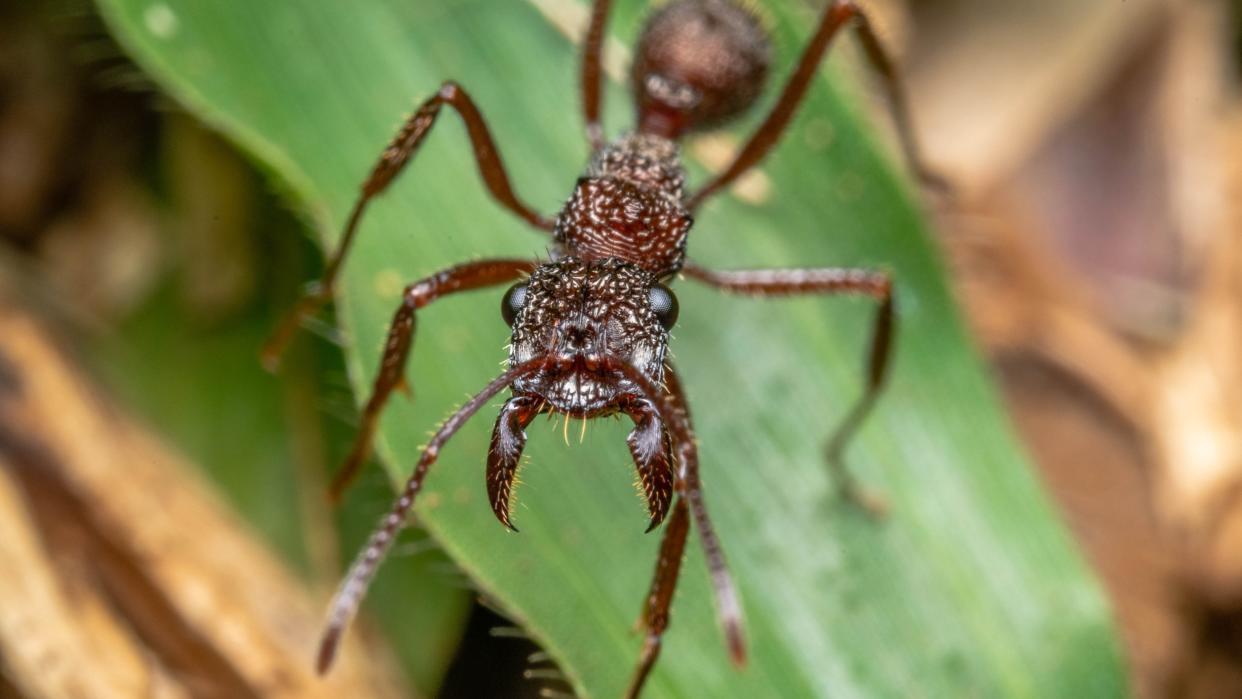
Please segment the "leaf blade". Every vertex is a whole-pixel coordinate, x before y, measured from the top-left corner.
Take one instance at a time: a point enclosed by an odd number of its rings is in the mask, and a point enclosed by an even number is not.
[[[755,658],[745,673],[730,671],[715,628],[700,554],[690,553],[661,665],[653,677],[649,696],[891,696],[961,694],[1032,696],[1090,689],[1101,697],[1125,691],[1106,607],[1028,470],[962,331],[925,228],[848,108],[823,84],[815,86],[791,133],[764,168],[777,187],[760,208],[721,199],[704,212],[691,239],[691,254],[715,265],[866,264],[895,270],[903,313],[891,389],[850,454],[850,467],[889,496],[895,516],[880,528],[862,522],[832,503],[819,449],[830,426],[857,392],[869,306],[843,301],[764,302],[722,298],[686,284],[677,285],[684,310],[673,349],[681,361],[702,444],[707,497],[741,586]],[[538,13],[526,5],[367,3],[167,3],[183,31],[172,38],[153,36],[138,0],[103,0],[113,24],[157,78],[272,167],[315,212],[319,230],[331,237],[367,168],[404,110],[450,76],[468,87],[488,117],[519,189],[543,210],[552,210],[567,192],[583,161],[570,49]],[[641,507],[631,494],[621,425],[593,427],[585,448],[566,448],[551,430],[531,427],[531,468],[516,513],[523,535],[507,537],[487,514],[481,468],[488,424],[480,417],[444,452],[419,514],[456,561],[546,645],[585,694],[614,697],[624,685],[639,640],[626,632],[637,613],[658,540],[642,536]],[[547,246],[486,201],[460,128],[449,115],[390,195],[374,207],[347,271],[340,310],[352,343],[349,361],[355,386],[365,391],[400,284],[470,256],[538,254]],[[492,295],[474,294],[426,308],[409,373],[419,400],[412,406],[398,400],[384,420],[381,449],[398,474],[414,462],[423,431],[493,373],[505,335]],[[774,9],[783,57],[794,48],[798,12]],[[1033,601],[1016,605],[1014,589]]]

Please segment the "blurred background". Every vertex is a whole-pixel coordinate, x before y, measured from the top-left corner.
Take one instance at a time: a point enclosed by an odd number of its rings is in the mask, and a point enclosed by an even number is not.
[[[0,0],[0,386],[25,396],[2,403],[0,530],[6,532],[0,599],[26,599],[29,624],[61,618],[66,628],[55,633],[11,624],[0,630],[0,697],[75,696],[52,670],[63,664],[105,668],[80,696],[136,696],[128,673],[144,676],[143,696],[231,696],[249,670],[213,647],[214,635],[314,634],[320,599],[390,493],[377,468],[338,513],[321,496],[348,443],[355,410],[339,351],[329,342],[303,343],[278,378],[260,370],[255,350],[277,317],[322,264],[310,235],[252,162],[165,96],[128,60],[88,2]],[[1240,16],[1229,2],[1153,0],[1084,3],[1067,0],[916,0],[868,3],[907,70],[916,118],[928,159],[954,180],[959,197],[924,202],[959,301],[1042,479],[1112,601],[1131,670],[1132,692],[1141,697],[1242,697],[1242,115],[1237,98]],[[275,640],[249,660],[288,680],[262,695],[553,696],[570,692],[545,654],[487,604],[426,536],[417,534],[380,580],[376,595],[419,594],[430,602],[416,621],[379,618],[362,662],[334,676],[332,685],[307,690],[305,659]],[[223,562],[248,574],[236,600],[202,600],[185,590],[167,593],[167,601],[204,625],[168,625],[169,615],[145,603],[151,587],[223,573]],[[252,610],[254,628],[218,628],[220,605]],[[75,588],[80,604],[66,607],[30,591],[60,584]],[[45,475],[50,458],[84,479],[72,490]],[[161,552],[156,570],[134,570],[134,542]],[[155,682],[147,672],[153,655],[169,670]],[[876,101],[875,121],[887,127],[884,103]],[[53,456],[43,444],[75,445]]]

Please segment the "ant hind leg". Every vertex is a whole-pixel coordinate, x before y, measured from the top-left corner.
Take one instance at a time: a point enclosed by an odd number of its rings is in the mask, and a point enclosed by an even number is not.
[[[602,50],[605,37],[607,20],[610,12],[611,0],[594,0],[583,48],[580,77],[583,113],[587,138],[593,154],[606,144],[600,117],[602,100]]]
[[[693,212],[708,198],[731,183],[766,157],[786,131],[834,37],[852,21],[857,30],[866,58],[880,78],[889,100],[890,109],[904,157],[912,171],[922,184],[936,194],[951,195],[952,189],[950,183],[926,164],[918,143],[901,73],[876,34],[866,13],[853,0],[832,0],[825,9],[816,29],[776,102],[760,125],[726,168],[707,182],[689,198],[687,207]]]

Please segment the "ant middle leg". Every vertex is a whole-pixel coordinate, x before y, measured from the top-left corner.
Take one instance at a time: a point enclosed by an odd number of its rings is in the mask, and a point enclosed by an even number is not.
[[[445,295],[493,286],[517,279],[533,270],[537,263],[531,260],[509,259],[493,259],[462,264],[441,271],[406,287],[401,302],[390,324],[378,372],[369,398],[363,410],[353,445],[341,468],[333,478],[329,492],[332,502],[339,502],[344,492],[356,477],[370,455],[373,438],[383,409],[393,390],[404,386],[404,370],[413,344],[416,325],[416,311]]]
[[[285,349],[302,321],[331,298],[340,269],[355,237],[362,217],[369,202],[385,190],[413,157],[436,121],[444,104],[452,107],[463,119],[471,142],[476,163],[491,196],[504,207],[534,227],[547,231],[552,229],[552,220],[539,214],[519,199],[513,191],[505,168],[485,120],[467,92],[455,82],[450,81],[443,84],[436,94],[427,100],[407,120],[385,149],[362,186],[335,250],[317,283],[312,286],[282,320],[261,349],[261,361],[268,370],[275,370]]]
[[[878,38],[867,15],[851,0],[833,0],[826,8],[813,35],[802,54],[794,71],[786,83],[777,101],[763,121],[726,169],[715,176],[689,198],[687,208],[693,212],[709,197],[728,185],[763,159],[783,135],[793,115],[802,101],[823,57],[837,32],[853,20],[868,61],[881,78],[888,97],[898,137],[904,156],[915,175],[927,187],[939,193],[947,193],[950,189],[949,182],[926,164],[918,144],[902,78],[897,66]]]
[[[887,273],[861,269],[837,268],[744,270],[718,271],[708,270],[688,262],[682,271],[689,277],[723,291],[761,297],[773,297],[806,294],[863,294],[878,301],[869,346],[865,390],[832,433],[827,444],[826,456],[832,477],[843,496],[870,514],[882,515],[886,508],[882,499],[868,492],[860,486],[845,465],[844,452],[849,442],[872,410],[884,387],[891,361],[895,321],[895,309],[891,277]]]

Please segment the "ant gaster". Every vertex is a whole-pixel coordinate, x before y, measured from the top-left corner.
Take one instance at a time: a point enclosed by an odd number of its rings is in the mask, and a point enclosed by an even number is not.
[[[389,186],[418,149],[446,105],[463,118],[483,180],[494,199],[519,217],[552,235],[551,260],[490,259],[453,266],[406,287],[387,335],[380,368],[352,450],[331,488],[337,499],[367,459],[380,413],[393,390],[402,387],[404,367],[413,342],[416,311],[442,296],[517,281],[502,298],[501,315],[512,328],[507,369],[453,414],[433,434],[401,494],[354,563],[333,600],[318,659],[318,670],[326,671],[376,569],[406,521],[428,471],[445,442],[490,399],[506,389],[512,390],[496,421],[487,458],[487,490],[496,518],[512,530],[511,494],[529,423],[540,413],[557,413],[581,419],[624,413],[635,424],[626,441],[638,473],[653,530],[667,518],[654,577],[639,620],[646,635],[627,693],[632,698],[640,691],[659,654],[688,533],[693,523],[705,551],[718,615],[732,660],[740,667],[746,658],[741,606],[703,499],[696,442],[680,381],[666,354],[669,331],[678,317],[677,299],[665,283],[680,274],[724,291],[759,296],[848,293],[867,295],[878,302],[864,392],[828,442],[828,463],[845,496],[872,505],[842,467],[844,445],[870,409],[883,385],[892,343],[894,307],[890,278],[885,272],[837,268],[712,271],[686,261],[685,249],[695,210],[766,156],[784,132],[832,39],[848,23],[857,28],[866,56],[885,82],[903,151],[918,176],[929,185],[944,186],[920,160],[897,72],[860,9],[850,0],[834,0],[825,10],[810,41],[772,109],[727,168],[692,193],[687,191],[677,143],[686,133],[721,126],[749,108],[761,93],[770,64],[769,40],[753,13],[730,0],[675,0],[654,13],[643,28],[631,74],[638,124],[636,131],[606,143],[601,125],[601,51],[611,0],[594,0],[581,65],[581,86],[591,161],[555,220],[539,215],[515,195],[486,123],[466,90],[448,81],[406,121],[366,180],[337,248],[319,282],[290,313],[264,349],[264,362],[273,367],[302,319],[331,297],[336,279],[368,203]]]

